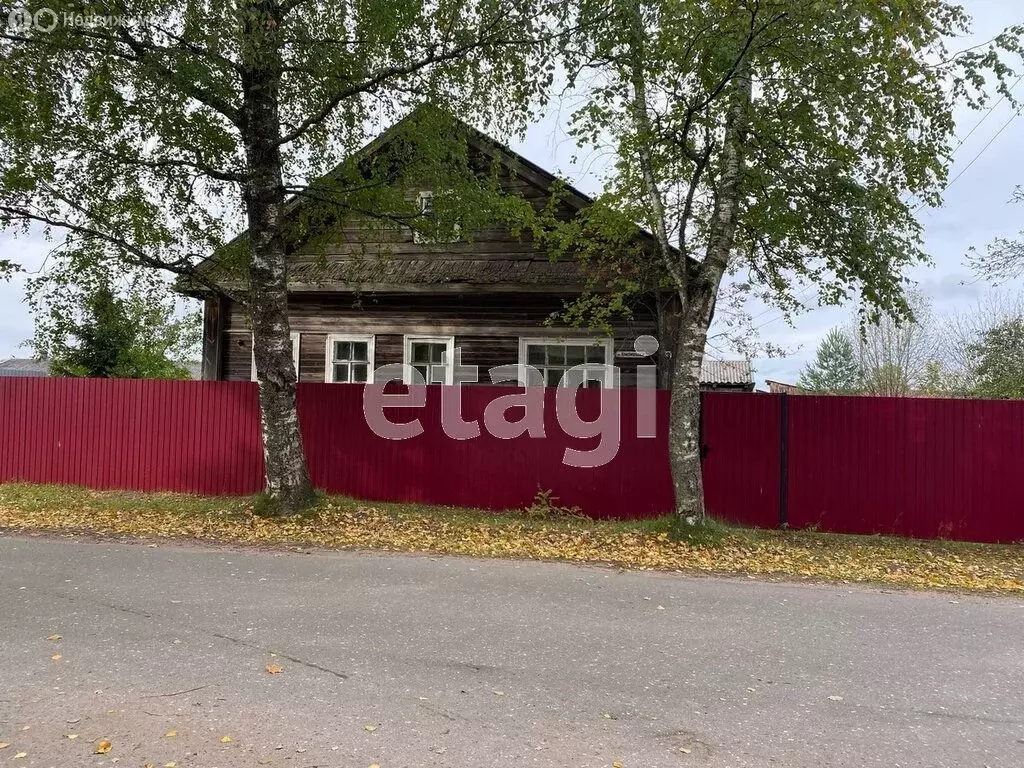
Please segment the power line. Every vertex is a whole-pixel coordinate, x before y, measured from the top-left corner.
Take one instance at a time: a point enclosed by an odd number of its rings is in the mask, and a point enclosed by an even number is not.
[[[983,116],[967,134],[960,139],[952,151],[951,156],[955,154],[956,152],[966,141],[985,121],[1006,98],[1005,92],[995,103],[988,108]],[[1024,78],[1024,73],[1008,88],[1007,92],[1011,92],[1017,87]]]
[[[989,140],[982,148],[967,164],[963,169],[946,184],[942,191],[945,192],[960,178],[967,172],[970,168],[1015,119],[1020,116],[1020,110],[1016,110],[1010,117]],[[924,207],[925,203],[921,203],[915,211],[915,213]]]

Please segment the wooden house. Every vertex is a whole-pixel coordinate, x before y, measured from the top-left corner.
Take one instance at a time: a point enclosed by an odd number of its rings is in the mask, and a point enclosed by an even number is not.
[[[489,383],[488,370],[498,365],[529,364],[540,371],[546,386],[582,383],[563,376],[569,367],[584,366],[574,374],[586,386],[634,386],[637,364],[666,366],[666,356],[634,341],[641,336],[661,337],[655,302],[636,301],[630,317],[613,322],[611,335],[545,322],[581,294],[587,282],[579,264],[571,259],[553,261],[525,235],[516,236],[507,226],[460,234],[449,242],[426,242],[410,228],[374,226],[372,238],[321,235],[316,246],[297,245],[290,250],[288,267],[289,315],[295,364],[299,382],[362,383],[385,364],[405,364],[429,383],[453,383],[453,350],[460,349],[461,364],[479,366],[481,383]],[[243,305],[212,289],[192,287],[182,290],[204,300],[203,379],[242,380],[254,378],[251,335]],[[553,185],[559,183],[558,217],[570,218],[593,201],[547,171],[469,127],[463,125],[471,153],[498,167],[501,193],[520,197],[541,208],[550,202]],[[416,201],[424,215],[430,215],[434,189],[405,189],[406,199]],[[389,141],[388,131],[373,142],[376,150]]]

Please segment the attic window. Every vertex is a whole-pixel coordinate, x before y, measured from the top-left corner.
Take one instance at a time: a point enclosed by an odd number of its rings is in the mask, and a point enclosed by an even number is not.
[[[434,212],[433,203],[434,194],[433,191],[422,191],[418,193],[418,205],[420,214],[426,217],[432,217]]]
[[[417,207],[420,215],[426,223],[428,228],[435,229],[438,225],[435,215],[434,202],[435,195],[433,190],[424,190],[417,193]],[[414,242],[423,244],[434,243],[457,242],[460,237],[460,225],[456,222],[451,224],[450,237],[439,237],[427,234],[417,229],[412,230]]]

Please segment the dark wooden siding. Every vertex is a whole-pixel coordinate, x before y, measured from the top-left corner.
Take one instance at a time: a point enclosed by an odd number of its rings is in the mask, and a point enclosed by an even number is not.
[[[382,255],[388,258],[410,258],[419,259],[440,256],[446,258],[547,259],[549,253],[535,246],[529,233],[514,234],[508,226],[496,225],[463,234],[457,241],[449,243],[415,243],[412,229],[381,220],[371,220],[353,217],[312,238],[290,253],[289,259],[292,264],[300,264],[342,254],[357,254],[369,260]],[[499,168],[498,178],[502,193],[524,199],[539,211],[550,205],[552,191],[535,179],[526,178],[502,164]],[[577,211],[563,200],[554,207],[556,218],[569,221]],[[430,184],[423,184],[406,189],[403,196],[410,202],[415,201],[420,191],[432,189]]]
[[[497,365],[518,363],[519,337],[594,336],[598,334],[582,329],[544,327],[544,320],[560,309],[567,297],[523,294],[428,295],[416,294],[354,296],[350,294],[301,294],[291,296],[289,310],[292,331],[300,333],[299,381],[325,381],[326,337],[331,333],[373,334],[375,338],[375,366],[402,362],[404,334],[452,335],[462,352],[462,364],[479,366],[481,383],[488,382],[487,369]],[[239,305],[225,300],[223,313],[226,335],[221,366],[222,378],[230,380],[249,380],[251,370],[251,338],[247,318]],[[646,314],[616,324],[614,330],[614,350],[631,352],[636,336],[657,333],[653,315]],[[617,358],[622,386],[634,386],[637,363],[652,363],[653,359]]]

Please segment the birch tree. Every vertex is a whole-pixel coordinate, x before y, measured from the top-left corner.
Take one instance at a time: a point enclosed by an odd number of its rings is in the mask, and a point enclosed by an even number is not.
[[[566,11],[562,3],[536,0],[121,0],[99,5],[71,0],[19,0],[0,9],[11,23],[0,31],[0,225],[23,233],[43,231],[61,245],[56,258],[102,260],[114,274],[123,266],[153,269],[226,293],[245,307],[251,322],[259,392],[269,509],[291,514],[314,502],[295,407],[295,381],[287,315],[287,251],[297,232],[289,231],[288,197],[317,198],[322,216],[334,221],[350,212],[386,218],[402,212],[395,199],[371,198],[368,192],[395,179],[369,161],[326,183],[312,184],[372,136],[424,101],[487,124],[499,115],[503,128],[522,123],[532,100],[550,82],[556,43]],[[431,147],[418,147],[436,158],[446,154],[441,131]],[[216,285],[201,263],[218,267]]]
[[[615,162],[599,204],[620,212],[653,232],[666,288],[676,298],[680,320],[672,351],[669,453],[678,515],[691,522],[705,515],[698,429],[700,364],[724,274],[743,270],[786,311],[802,306],[791,286],[798,281],[814,282],[822,303],[838,303],[858,294],[872,314],[907,314],[902,274],[906,266],[926,260],[912,206],[939,204],[954,136],[953,105],[961,101],[976,106],[984,99],[973,90],[984,83],[980,71],[991,70],[994,86],[1005,93],[1007,71],[994,49],[1018,49],[1017,30],[1008,31],[988,47],[952,56],[943,41],[968,30],[968,18],[959,6],[940,0],[846,0],[611,0],[607,21],[587,31],[571,64],[585,102],[574,117],[574,135],[584,144],[615,150]],[[602,0],[582,0],[582,16],[595,16],[609,5]]]

